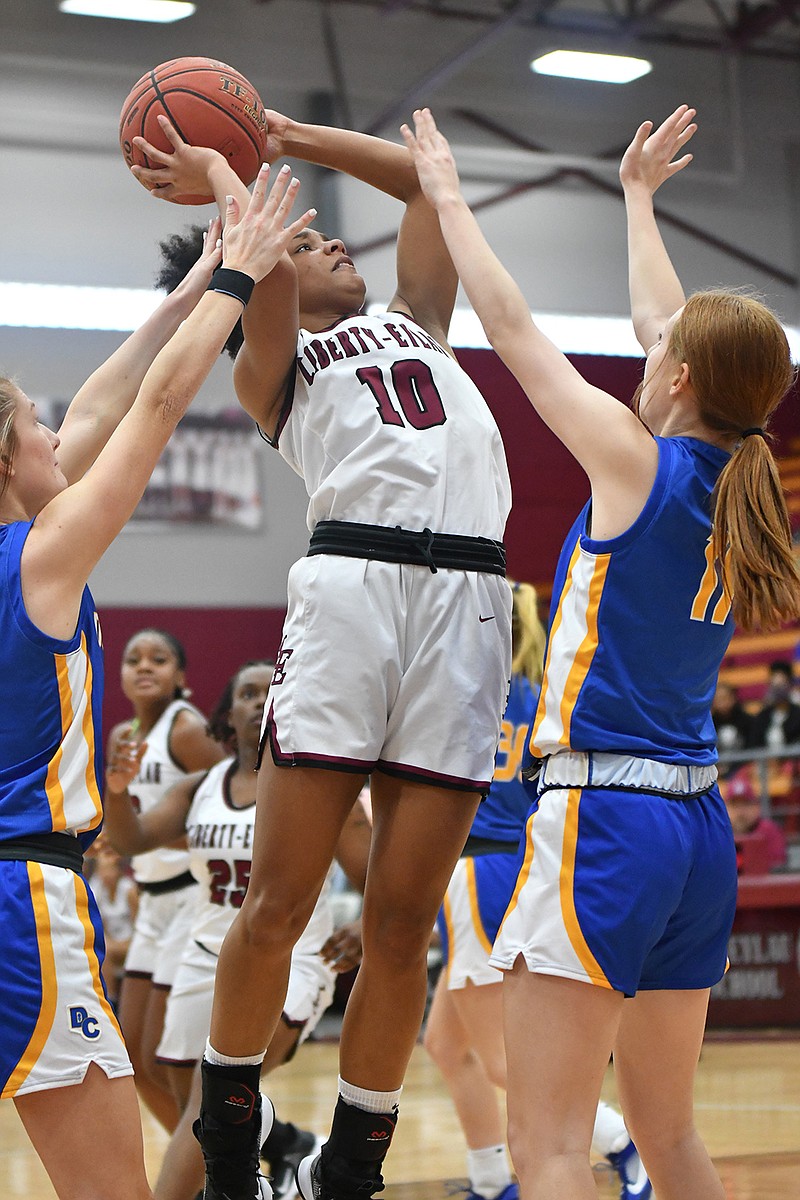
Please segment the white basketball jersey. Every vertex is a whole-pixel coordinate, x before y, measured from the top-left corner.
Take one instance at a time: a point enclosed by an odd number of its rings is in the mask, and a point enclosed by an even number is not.
[[[181,711],[187,710],[203,717],[194,706],[182,699],[175,699],[166,709],[146,737],[147,747],[137,775],[128,790],[140,813],[144,813],[154,807],[169,788],[187,775],[169,754],[169,739],[175,719]],[[157,882],[175,877],[188,870],[190,860],[185,849],[160,848],[134,857],[132,863],[135,879],[141,883]]]
[[[295,389],[282,410],[274,443],[291,467],[304,478],[310,499],[307,525],[312,531],[319,521],[331,519],[502,540],[510,503],[510,484],[503,446],[497,426],[480,392],[455,360],[412,319],[398,312],[347,318],[322,333],[299,332]]]
[[[194,918],[189,937],[214,954],[219,953],[224,937],[244,899],[251,868],[253,833],[256,810],[255,803],[245,808],[234,807],[230,800],[229,779],[235,768],[235,759],[229,757],[211,768],[196,790],[187,818],[190,869],[202,887],[194,905]],[[332,909],[329,900],[330,872],[307,926],[294,949],[294,953],[316,954],[333,931]]]

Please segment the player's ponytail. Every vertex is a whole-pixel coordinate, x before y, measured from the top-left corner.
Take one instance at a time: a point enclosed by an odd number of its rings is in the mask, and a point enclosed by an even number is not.
[[[511,581],[513,603],[512,612],[512,674],[524,674],[532,685],[537,686],[542,682],[544,653],[546,634],[538,615],[538,604],[536,590],[531,584]]]
[[[672,330],[671,348],[679,362],[686,362],[703,421],[711,428],[740,436],[738,442],[719,479],[715,495],[713,548],[727,594],[732,597],[733,618],[741,628],[769,630],[800,617],[800,576],[793,550],[789,516],[776,464],[769,445],[768,421],[793,382],[794,374],[786,335],[774,314],[753,297],[731,292],[702,292],[690,297]]]
[[[12,380],[0,376],[0,468],[0,499],[8,486],[16,445],[16,438],[15,423],[19,390]]]

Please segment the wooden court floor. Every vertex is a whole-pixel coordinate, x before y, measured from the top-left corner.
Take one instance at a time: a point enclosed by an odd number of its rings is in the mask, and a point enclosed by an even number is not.
[[[794,1040],[707,1041],[701,1060],[696,1096],[698,1126],[720,1171],[729,1200],[797,1200],[800,1195],[800,1032]],[[433,1066],[422,1048],[417,1046],[410,1066],[402,1103],[402,1115],[387,1168],[386,1200],[442,1200],[457,1193],[465,1183],[463,1143],[449,1099]],[[306,1127],[326,1133],[334,1098],[337,1069],[335,1044],[318,1041],[302,1047],[294,1061],[273,1076],[269,1089],[279,1114]],[[12,1104],[0,1104],[0,1200],[53,1200],[55,1192],[28,1144]],[[166,1138],[147,1113],[144,1117],[146,1152],[151,1179],[155,1179]],[[595,1171],[600,1200],[615,1200],[619,1193],[618,1182],[600,1163]],[[615,1103],[614,1078],[609,1070],[603,1098]]]

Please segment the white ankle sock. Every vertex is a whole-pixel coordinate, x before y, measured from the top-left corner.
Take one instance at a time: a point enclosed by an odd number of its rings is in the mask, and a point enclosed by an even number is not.
[[[467,1165],[470,1189],[487,1200],[494,1200],[512,1181],[509,1161],[505,1144],[472,1150],[467,1149]]]
[[[601,1100],[598,1105],[592,1139],[592,1144],[595,1152],[603,1156],[621,1151],[630,1142],[630,1137],[621,1114]]]
[[[235,1066],[260,1065],[264,1058],[266,1051],[256,1055],[252,1056],[233,1057],[222,1054],[214,1049],[211,1045],[210,1040],[207,1040],[204,1055],[205,1060],[211,1065],[222,1066]]]
[[[379,1113],[391,1113],[398,1105],[402,1090],[402,1087],[394,1091],[386,1092],[368,1090],[348,1083],[339,1076],[338,1085],[339,1094],[346,1103],[368,1112]]]

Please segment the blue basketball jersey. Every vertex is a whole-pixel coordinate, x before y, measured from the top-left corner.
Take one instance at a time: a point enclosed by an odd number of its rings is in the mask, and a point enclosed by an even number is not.
[[[581,751],[607,751],[679,764],[707,764],[716,761],[716,736],[709,711],[720,665],[733,631],[730,605],[711,554],[712,491],[729,456],[722,450],[693,438],[657,438],[658,464],[655,482],[642,512],[629,529],[614,539],[599,542],[590,536],[590,503],[583,509],[564,544],[556,573],[543,684],[530,741],[533,756],[543,757],[565,748]]]
[[[530,805],[530,798],[521,780],[520,767],[538,696],[538,689],[534,689],[526,676],[514,673],[511,679],[509,697],[501,727],[501,733],[495,760],[495,770],[490,789],[484,801],[480,804],[470,832],[470,836],[502,841],[517,842],[523,832]]]
[[[99,737],[103,682],[102,652],[97,618],[89,588],[84,590],[75,635],[64,641],[47,636],[32,623],[25,610],[20,579],[20,556],[33,522],[18,522],[0,527],[0,679],[4,680],[0,695],[0,840],[56,831],[78,834],[85,849],[95,837],[102,821],[101,787],[102,755]]]

